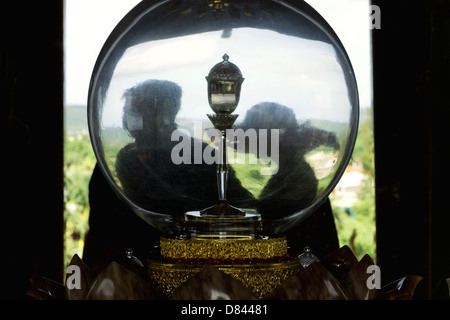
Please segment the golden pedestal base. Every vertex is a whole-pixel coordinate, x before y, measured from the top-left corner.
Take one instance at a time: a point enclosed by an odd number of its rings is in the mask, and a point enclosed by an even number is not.
[[[148,261],[148,275],[156,289],[167,297],[171,296],[177,288],[205,267],[211,265],[241,282],[260,298],[269,293],[291,276],[300,271],[301,267],[297,259],[288,255],[286,238],[278,238],[262,240],[249,239],[243,240],[180,240],[161,238],[161,261]]]

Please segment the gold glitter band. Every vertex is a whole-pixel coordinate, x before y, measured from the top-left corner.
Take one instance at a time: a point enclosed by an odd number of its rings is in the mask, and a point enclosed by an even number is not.
[[[239,281],[240,281],[260,298],[262,298],[281,284],[291,276],[300,271],[301,267],[296,258],[288,261],[277,263],[261,263],[253,265],[219,265],[215,267]],[[155,261],[148,261],[148,275],[153,284],[158,291],[169,298],[177,288],[197,273],[201,271],[204,266],[200,265],[174,264],[163,263]]]
[[[229,259],[271,259],[277,257],[281,257],[287,254],[287,243],[286,238],[263,239],[229,240],[200,240],[196,239],[192,240],[180,240],[164,238],[160,239],[161,256],[164,258],[175,259],[220,259],[224,260]]]

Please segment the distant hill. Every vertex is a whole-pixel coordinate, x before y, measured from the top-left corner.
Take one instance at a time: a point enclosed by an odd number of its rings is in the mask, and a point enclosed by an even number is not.
[[[64,107],[65,132],[69,136],[88,132],[87,109],[87,107],[82,105],[70,105]]]
[[[71,135],[75,135],[80,133],[84,133],[88,132],[87,109],[86,105],[69,105],[64,107],[64,112],[65,126],[66,134]],[[312,120],[312,124],[319,127],[325,128],[338,134],[343,128],[343,124],[330,121],[322,120]],[[371,116],[371,108],[360,108],[360,121],[364,120],[367,113]],[[177,122],[182,127],[189,128],[191,124],[184,126],[186,123],[184,122],[193,122],[190,120],[182,119],[178,119]],[[211,125],[209,121],[205,119],[205,123],[203,123],[203,128],[207,128]],[[303,120],[298,122],[301,123],[305,121]]]

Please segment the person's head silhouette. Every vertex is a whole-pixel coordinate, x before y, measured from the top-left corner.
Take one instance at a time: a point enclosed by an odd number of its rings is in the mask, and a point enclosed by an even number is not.
[[[122,97],[125,99],[125,105],[123,111],[123,127],[135,139],[135,143],[140,147],[147,148],[158,147],[170,140],[170,135],[175,128],[176,130],[175,118],[180,109],[182,90],[177,84],[169,81],[152,79],[138,84],[131,88],[126,90]]]

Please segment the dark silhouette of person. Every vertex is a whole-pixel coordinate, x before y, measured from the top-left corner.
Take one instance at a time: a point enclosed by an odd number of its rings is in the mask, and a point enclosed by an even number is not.
[[[309,120],[299,125],[292,108],[273,102],[261,102],[248,110],[243,121],[239,127],[244,130],[253,129],[266,129],[268,134],[267,138],[270,142],[270,129],[279,129],[279,144],[278,171],[272,175],[257,198],[252,204],[265,219],[281,219],[289,215],[300,211],[312,205],[317,198],[318,188],[318,179],[311,165],[306,160],[304,155],[322,145],[338,150],[340,146],[335,133],[313,126]],[[293,246],[301,251],[306,243],[313,248],[314,253],[319,257],[323,257],[327,253],[338,248],[337,234],[330,202],[327,197],[323,203],[302,222],[285,233]],[[272,151],[268,143],[268,155]]]
[[[195,164],[194,157],[194,139],[180,130],[174,142],[171,138],[172,134],[177,128],[175,121],[176,116],[180,109],[181,96],[182,92],[180,87],[173,82],[160,80],[148,80],[129,89],[124,93],[125,103],[123,119],[125,128],[134,139],[134,142],[127,145],[118,152],[116,163],[116,171],[124,192],[134,203],[148,211],[165,214],[182,216],[186,211],[201,210],[213,205],[218,201],[218,194],[215,165]],[[181,139],[189,139],[191,160],[186,163],[175,164],[172,158],[172,152]],[[249,192],[245,190],[235,176],[233,172],[229,172],[229,193],[230,199],[239,199],[251,196]],[[207,143],[201,142],[202,150],[206,147]]]
[[[278,159],[278,171],[272,175],[255,201],[256,208],[263,216],[273,218],[283,218],[283,214],[292,214],[308,207],[317,199],[318,180],[314,171],[310,164],[306,161],[305,156],[309,152],[322,145],[331,147],[335,150],[339,150],[339,144],[334,133],[312,126],[310,120],[300,125],[292,109],[274,102],[261,102],[248,110],[240,127],[245,130],[252,129],[258,130],[266,129],[268,133],[268,141],[270,141],[270,129],[279,129],[279,156],[271,159]],[[272,152],[268,143],[268,155]]]

